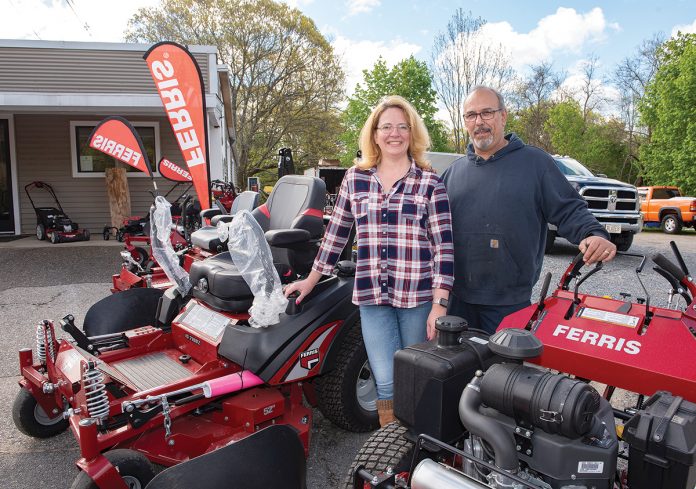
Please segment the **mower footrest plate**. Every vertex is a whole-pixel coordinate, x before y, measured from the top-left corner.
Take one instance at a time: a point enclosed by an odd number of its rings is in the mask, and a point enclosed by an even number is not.
[[[111,364],[111,366],[115,368],[126,377],[128,378],[129,382],[136,386],[139,391],[149,390],[160,386],[174,383],[187,377],[191,376],[191,372],[174,359],[163,352],[158,352],[141,357],[129,359]]]

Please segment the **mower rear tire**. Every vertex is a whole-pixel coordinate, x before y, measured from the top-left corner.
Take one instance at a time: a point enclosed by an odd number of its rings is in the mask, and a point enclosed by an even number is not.
[[[44,224],[40,223],[38,223],[36,227],[36,236],[38,240],[42,241],[46,239],[46,232]]]
[[[91,236],[91,234],[89,230],[87,229],[83,229],[83,240],[85,241],[89,241]]]
[[[353,474],[357,466],[361,465],[373,475],[379,475],[387,472],[387,468],[391,468],[393,473],[409,472],[414,449],[414,443],[406,438],[407,428],[397,422],[393,422],[373,433],[357,454],[352,464],[344,484],[345,489],[353,489]]]
[[[22,433],[35,438],[47,438],[52,437],[61,433],[67,429],[69,425],[69,421],[63,418],[63,413],[59,412],[52,417],[45,412],[31,393],[23,387],[18,393],[13,404],[12,414],[15,425]]]
[[[339,348],[334,369],[316,378],[315,385],[319,409],[326,418],[341,428],[353,432],[365,432],[375,430],[379,425],[376,404],[377,395],[375,382],[370,369],[360,327],[360,322],[356,322],[348,333],[343,339]]]
[[[114,449],[103,454],[118,471],[129,489],[144,489],[149,482],[153,479],[156,474],[154,466],[142,453],[133,450],[125,449]],[[99,489],[97,485],[86,472],[80,471],[70,487],[70,489]]]
[[[151,288],[137,287],[110,295],[93,304],[86,313],[83,323],[83,331],[88,337],[107,334],[119,333],[147,325],[156,325],[156,314],[158,303],[165,290]]]

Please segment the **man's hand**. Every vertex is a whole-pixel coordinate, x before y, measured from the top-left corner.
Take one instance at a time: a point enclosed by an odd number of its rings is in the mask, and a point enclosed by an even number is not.
[[[616,254],[616,246],[610,241],[598,236],[589,236],[581,241],[579,245],[579,249],[583,254],[583,260],[588,266],[599,261],[606,262],[614,258]]]

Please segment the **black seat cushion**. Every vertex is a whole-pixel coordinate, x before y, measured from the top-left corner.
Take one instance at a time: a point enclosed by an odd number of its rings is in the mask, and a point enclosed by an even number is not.
[[[190,280],[193,286],[193,296],[203,301],[218,309],[230,312],[244,312],[253,304],[253,295],[248,285],[232,261],[229,252],[224,252],[201,261],[196,261],[191,265],[190,274]],[[198,283],[203,279],[205,283]]]

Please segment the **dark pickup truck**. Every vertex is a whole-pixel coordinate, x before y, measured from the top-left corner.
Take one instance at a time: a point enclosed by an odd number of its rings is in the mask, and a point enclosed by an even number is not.
[[[608,178],[604,175],[595,175],[575,159],[565,156],[554,155],[554,159],[558,167],[578,193],[585,199],[591,212],[610,234],[611,239],[620,251],[628,251],[633,241],[633,236],[641,230],[643,225],[637,189],[632,185]],[[452,163],[463,156],[459,154],[430,152],[425,155],[440,175]],[[547,253],[552,249],[557,234],[556,227],[549,225],[546,246]]]

